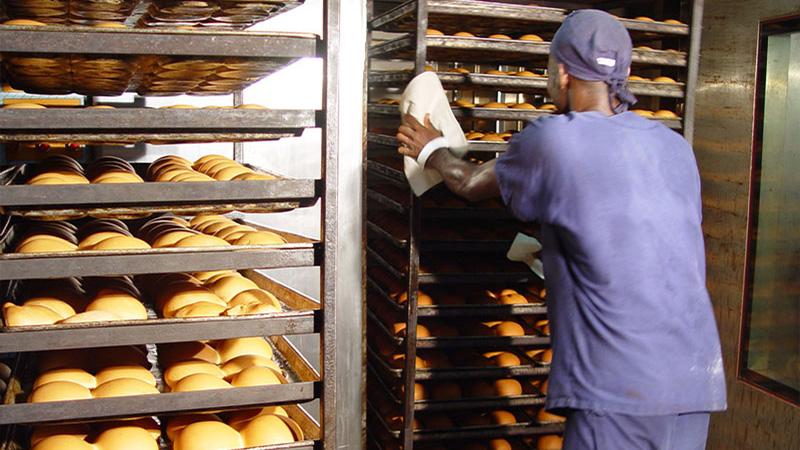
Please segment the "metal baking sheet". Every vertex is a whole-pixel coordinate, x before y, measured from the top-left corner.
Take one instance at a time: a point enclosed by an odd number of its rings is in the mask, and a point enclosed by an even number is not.
[[[415,400],[414,405],[414,410],[428,412],[457,411],[481,409],[498,409],[516,407],[543,405],[546,399],[545,395],[523,394],[524,395],[502,397],[480,398],[465,398],[454,400]],[[385,397],[392,401],[395,405],[399,406],[403,404],[403,400],[397,397],[395,393],[377,373],[372,366],[368,366],[369,381],[374,383],[378,386]]]
[[[518,355],[522,361],[526,361],[530,364],[510,367],[458,367],[446,369],[416,369],[415,381],[436,381],[484,378],[503,378],[547,375],[551,371],[549,366],[537,365],[524,355]],[[403,369],[397,369],[392,367],[377,353],[373,349],[368,347],[368,358],[379,373],[388,378],[403,379]]]
[[[431,61],[470,62],[485,64],[513,64],[528,65],[533,61],[545,61],[549,51],[549,42],[526,41],[471,37],[445,36],[426,36],[427,59]],[[369,57],[387,59],[413,59],[416,41],[414,36],[408,35],[375,45],[369,51]],[[640,64],[683,67],[687,65],[686,53],[678,51],[654,50],[647,50],[634,48],[632,58],[633,64]]]
[[[286,179],[239,181],[228,182],[216,181],[200,183],[160,182],[149,181],[142,183],[37,186],[22,184],[36,169],[36,164],[23,164],[0,172],[0,211],[17,215],[31,215],[34,211],[10,207],[43,207],[58,215],[58,210],[65,209],[75,212],[82,211],[91,216],[93,209],[99,209],[102,215],[113,214],[116,209],[122,214],[129,213],[130,206],[151,207],[150,213],[174,211],[172,205],[180,205],[183,214],[194,214],[193,206],[218,206],[220,211],[226,211],[222,206],[234,204],[249,205],[249,212],[263,212],[275,210],[276,206],[281,210],[293,205],[299,206],[301,199],[309,202],[314,199],[316,192],[314,179]],[[144,180],[149,163],[133,163],[135,169]],[[254,171],[265,173],[256,167],[248,166]],[[141,209],[131,211],[142,213]],[[273,201],[278,205],[270,206]]]
[[[473,439],[488,439],[502,437],[538,435],[561,433],[564,429],[564,424],[556,424],[540,425],[532,418],[526,415],[523,411],[518,409],[513,412],[524,421],[515,424],[500,426],[467,426],[441,430],[435,429],[426,429],[414,430],[414,441],[429,441]],[[371,417],[378,422],[383,430],[395,439],[399,439],[401,435],[400,430],[393,430],[373,404],[368,400],[368,412]]]
[[[218,30],[182,30],[173,28],[165,29],[134,29],[52,26],[7,26],[0,26],[0,52],[19,53],[114,55],[214,56],[251,58],[288,59],[318,56],[317,44],[319,39],[316,35],[305,33],[252,32],[238,32]]]
[[[447,305],[418,306],[418,317],[436,317],[440,318],[471,317],[508,316],[535,315],[547,314],[547,306],[541,301],[534,303],[534,299],[528,296],[533,302],[529,304],[503,305],[481,304]],[[398,312],[405,313],[405,306],[394,301],[378,282],[368,276],[367,281],[368,287],[378,294],[376,298],[381,300],[388,306]]]
[[[14,395],[7,395],[4,403],[0,408],[0,425],[61,422],[92,419],[158,415],[171,413],[234,409],[310,401],[315,398],[315,387],[320,377],[306,359],[285,338],[278,336],[270,339],[276,350],[276,360],[287,373],[288,384],[176,393],[177,392],[107,398],[37,403],[16,403],[16,399],[25,399],[27,392],[19,392]],[[22,365],[13,377],[21,387],[27,388],[33,380],[34,374]]]
[[[470,0],[429,0],[427,4],[428,12],[428,26],[446,32],[470,31],[487,34],[502,33],[529,33],[537,26],[549,29],[562,22],[568,13],[566,9],[530,5]],[[416,9],[416,1],[409,1],[380,15],[370,21],[370,29],[395,32],[402,31],[412,31],[416,29],[415,15]],[[620,18],[619,20],[630,30],[653,33],[684,36],[689,34],[689,26],[682,24],[671,24]]]
[[[468,145],[467,150],[470,152],[478,152],[501,153],[507,150],[508,144],[504,142],[476,141],[468,141]],[[375,144],[396,149],[398,147],[398,143],[396,137],[371,132],[366,136],[369,143]]]
[[[477,348],[486,349],[508,349],[514,347],[550,345],[550,337],[538,336],[515,336],[511,337],[483,336],[459,336],[457,337],[439,337],[417,338],[415,346],[419,349],[473,349]],[[405,342],[405,338],[393,334],[373,311],[367,311],[368,319],[384,334],[386,338],[391,340],[397,345],[403,345]]]
[[[1,327],[0,332],[0,353],[11,352],[23,352],[75,348],[177,342],[207,339],[226,339],[245,336],[269,336],[313,333],[315,329],[315,310],[319,310],[319,304],[312,299],[264,275],[252,270],[242,272],[261,288],[272,292],[284,304],[283,312],[277,313],[230,317],[180,318],[159,318],[148,304],[150,318],[146,320],[19,327]]]

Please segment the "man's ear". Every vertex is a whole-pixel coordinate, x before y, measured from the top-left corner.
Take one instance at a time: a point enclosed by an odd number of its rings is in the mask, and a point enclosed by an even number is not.
[[[558,65],[558,82],[559,88],[562,92],[566,92],[569,85],[569,77],[566,70],[564,64],[560,63]]]

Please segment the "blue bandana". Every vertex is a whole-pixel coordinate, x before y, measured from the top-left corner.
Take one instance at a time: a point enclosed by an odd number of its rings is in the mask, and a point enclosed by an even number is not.
[[[616,98],[620,103],[614,110],[615,114],[626,111],[629,105],[635,103],[636,99],[628,89],[627,81],[632,54],[632,43],[628,31],[615,17],[603,11],[586,9],[576,11],[568,15],[552,40],[550,51],[555,58],[566,67],[567,73],[582,80],[591,81],[602,81],[608,84],[611,98]]]

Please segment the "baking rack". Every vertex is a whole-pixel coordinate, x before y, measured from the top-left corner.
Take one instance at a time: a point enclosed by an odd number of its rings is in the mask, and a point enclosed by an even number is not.
[[[543,349],[549,342],[546,336],[525,336],[510,338],[439,337],[419,338],[416,333],[419,318],[459,322],[473,318],[536,316],[546,314],[546,301],[526,291],[525,287],[542,283],[526,266],[496,270],[458,268],[455,262],[485,260],[494,252],[502,257],[510,245],[510,239],[493,237],[437,236],[428,232],[429,222],[449,224],[455,229],[466,221],[490,221],[524,227],[513,220],[501,205],[488,203],[474,205],[448,198],[441,186],[417,199],[409,190],[395,136],[399,115],[396,103],[384,101],[388,95],[396,97],[415,75],[433,70],[453,101],[452,111],[465,130],[482,126],[498,133],[519,130],[524,123],[553,113],[545,107],[547,79],[545,70],[552,36],[571,9],[588,8],[610,9],[629,31],[634,42],[632,73],[642,78],[629,81],[631,91],[641,99],[634,108],[675,110],[676,118],[651,118],[682,134],[691,142],[694,125],[694,91],[696,86],[703,2],[654,1],[650,2],[547,2],[542,7],[511,1],[442,0],[372,1],[370,64],[368,77],[367,196],[368,332],[369,437],[372,448],[412,449],[417,442],[451,443],[455,440],[522,436],[533,437],[519,447],[535,446],[537,435],[563,433],[562,423],[501,430],[413,430],[415,416],[422,411],[446,411],[477,407],[506,408],[522,405],[543,405],[545,398],[541,393],[528,393],[518,398],[468,399],[446,401],[414,400],[414,382],[512,377],[547,377],[550,367],[531,360],[516,349],[535,343]],[[461,348],[476,348],[480,345],[517,352],[523,365],[514,367],[416,367],[418,352],[445,351],[449,355]],[[421,291],[436,299],[437,295],[469,295],[470,290],[514,288],[528,296],[529,304],[502,305],[476,301],[430,305],[418,303]],[[486,161],[506,151],[507,142],[496,140],[468,140],[468,157]],[[390,427],[385,412],[377,406],[377,399],[388,399],[402,423]],[[528,102],[524,109],[480,107],[479,102]],[[399,337],[387,326],[386,313],[405,321],[405,329]],[[449,255],[454,260],[442,270],[430,262],[431,255]],[[535,32],[542,40],[518,40],[513,37]],[[388,357],[399,353],[404,355],[402,366]],[[482,37],[500,33],[510,35],[510,39]],[[454,103],[459,97],[476,106]],[[453,36],[459,32],[471,32],[473,36]],[[657,20],[635,18],[650,15]],[[442,33],[426,33],[431,28]]]
[[[187,24],[158,19],[155,7],[166,2],[140,1],[125,19],[130,28],[98,28],[66,19],[49,21],[47,26],[0,26],[0,78],[31,93],[53,95],[65,90],[91,96],[133,93],[156,95],[234,93],[234,107],[219,109],[86,108],[0,109],[0,143],[65,142],[87,145],[106,143],[142,143],[233,142],[235,160],[243,162],[241,142],[273,140],[300,135],[306,128],[322,129],[320,178],[197,183],[145,183],[121,185],[35,186],[20,184],[34,167],[23,164],[3,168],[0,175],[1,234],[7,248],[14,231],[30,220],[92,216],[123,217],[166,212],[184,215],[203,213],[286,211],[322,203],[321,240],[279,231],[287,244],[270,246],[33,254],[0,254],[0,282],[7,300],[14,300],[15,287],[26,280],[95,276],[132,275],[236,269],[262,288],[273,292],[283,304],[282,312],[247,316],[179,319],[159,317],[148,302],[149,319],[31,327],[3,327],[0,331],[0,353],[17,354],[13,386],[7,393],[0,411],[4,445],[26,446],[27,424],[170,414],[284,404],[306,433],[306,441],[262,448],[266,449],[336,448],[354,437],[336,433],[337,414],[352,414],[359,407],[337,399],[334,389],[360,380],[337,371],[337,324],[334,306],[340,299],[336,262],[340,230],[331,224],[338,212],[338,142],[339,66],[328,57],[339,53],[339,1],[325,1],[324,39],[311,34],[234,31],[254,24],[213,15]],[[150,350],[167,343],[246,337],[268,336],[291,382],[286,384],[188,393],[164,393],[117,398],[24,404],[26,382],[32,375],[30,364],[37,351],[147,344]],[[322,110],[234,109],[242,103],[241,89],[303,57],[325,59]],[[207,82],[225,89],[202,91],[190,82],[165,83],[161,92],[146,83],[150,69],[179,67],[183,64],[208,64]],[[320,267],[320,302],[255,271],[262,268]],[[113,93],[96,80],[59,78],[57,72],[90,61],[115,67],[102,75],[116,82]],[[321,376],[284,336],[320,333]],[[304,2],[265,0],[257,3],[273,5],[260,20],[288,11]],[[220,67],[244,72],[254,66],[261,70],[242,74],[242,84],[220,82]],[[320,424],[303,409],[314,399],[320,400]],[[197,25],[193,30],[179,29],[175,25]],[[138,173],[146,172],[145,165],[133,164]]]

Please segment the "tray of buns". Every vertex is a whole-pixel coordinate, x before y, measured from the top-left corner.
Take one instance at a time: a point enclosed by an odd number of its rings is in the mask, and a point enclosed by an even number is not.
[[[144,450],[170,450],[173,446],[173,440],[191,439],[189,435],[181,437],[187,426],[200,422],[189,430],[199,439],[211,432],[215,435],[209,441],[231,448],[237,446],[251,450],[312,450],[320,435],[319,425],[302,407],[294,403],[276,406],[238,410],[220,413],[202,413],[140,418],[32,426],[10,426],[0,446],[5,449],[40,448],[60,448],[67,443],[72,444],[74,448],[83,448],[81,441],[93,444],[97,449],[118,448],[123,443],[134,448]],[[262,431],[253,432],[255,427],[259,427]],[[231,433],[230,426],[237,434]],[[273,416],[266,419],[261,416]]]
[[[467,37],[438,34],[432,34],[430,29],[426,38],[427,56],[428,61],[469,62],[504,65],[512,64],[527,65],[533,60],[544,63],[549,52],[549,42],[541,40],[524,40],[522,35],[517,40],[507,35],[489,35],[492,37]],[[633,48],[632,63],[639,65],[654,65],[683,67],[687,65],[686,53],[678,50],[647,48]],[[413,35],[407,35],[372,46],[369,51],[369,57],[381,59],[413,59],[416,40]]]
[[[243,29],[291,10],[304,4],[304,0],[207,0],[203,1],[185,0],[149,0],[149,4],[138,21],[136,26],[145,27],[205,27]]]
[[[547,308],[543,297],[544,289],[535,284],[523,285],[495,284],[482,286],[477,288],[471,286],[461,287],[448,286],[444,287],[430,286],[418,292],[417,317],[457,318],[468,317],[537,315],[546,314]],[[392,309],[399,313],[405,313],[407,300],[406,289],[400,282],[377,267],[370,267],[368,271],[367,285],[376,302],[383,302],[385,307]],[[518,296],[523,296],[521,301]]]
[[[279,177],[252,166],[242,164],[220,155],[207,155],[194,163],[177,156],[165,156],[152,163],[130,163],[119,157],[109,156],[100,157],[84,167],[69,156],[54,156],[39,162],[17,165],[0,172],[0,208],[4,214],[36,218],[75,216],[123,217],[166,212],[178,214],[218,213],[233,210],[255,213],[291,210],[314,200],[316,190],[314,180],[294,180]],[[220,162],[216,170],[204,170],[203,162]]]
[[[507,147],[507,142],[488,141],[468,140],[468,146],[467,148],[469,152],[477,152],[500,153],[506,151]],[[367,132],[367,141],[371,144],[376,144],[384,147],[388,147],[396,150],[398,147],[397,137],[373,132]]]
[[[413,429],[415,441],[447,441],[459,439],[489,439],[497,437],[526,436],[559,433],[564,431],[564,423],[539,423],[531,410],[523,408],[510,408],[493,410],[452,412],[448,413],[430,412],[416,415]],[[401,438],[402,416],[393,410],[376,404],[380,400],[373,396],[368,399],[368,418],[384,432],[397,439]]]
[[[260,273],[250,270],[239,272],[225,270],[188,274],[161,274],[136,277],[115,277],[19,281],[10,282],[4,298],[2,329],[0,333],[0,352],[67,348],[77,345],[96,346],[112,341],[122,344],[133,344],[146,341],[169,342],[182,339],[223,339],[252,334],[281,335],[314,332],[314,311],[320,308],[318,302]],[[209,295],[215,286],[220,294]]]
[[[447,197],[441,188],[437,187],[432,189],[420,198],[425,211],[425,217],[440,219],[474,219],[497,220],[509,220],[511,216],[499,199],[473,203],[454,197]],[[396,182],[378,184],[373,181],[367,189],[367,198],[379,206],[400,214],[407,214],[410,206],[410,193],[407,186],[400,188]]]
[[[544,381],[540,379],[519,379],[507,378],[507,379],[442,382],[416,382],[414,388],[414,411],[446,411],[476,409],[504,408],[543,405],[546,398],[536,386]],[[368,367],[371,377],[369,378],[381,395],[395,405],[400,407],[403,403],[403,385],[398,383],[388,383],[376,373],[372,367]]]
[[[109,26],[117,25],[122,26],[135,9],[140,0],[5,0],[4,5],[6,15],[13,20],[18,19],[19,23],[26,23],[26,21],[36,21],[48,24],[74,24],[81,25],[99,23]]]
[[[179,267],[184,272],[198,272],[214,270],[314,266],[316,242],[308,238],[214,215],[197,216],[194,223],[174,216],[166,215],[151,219],[126,222],[115,219],[99,219],[77,222],[81,226],[65,221],[6,221],[6,229],[2,236],[3,252],[0,256],[0,278],[5,280],[24,279],[62,278],[80,276],[100,276],[169,273]],[[202,227],[197,221],[211,220]]]
[[[453,34],[465,30],[487,35],[495,33],[517,34],[528,33],[536,29],[554,31],[570,11],[566,9],[534,5],[472,0],[427,0],[428,24],[432,28]],[[407,32],[416,30],[415,12],[417,3],[408,1],[372,19],[370,23],[370,29],[393,32]],[[624,26],[633,32],[684,36],[689,34],[689,26],[673,19],[658,21],[648,17],[636,18],[619,18]]]
[[[13,423],[45,423],[113,417],[142,416],[188,411],[219,410],[260,407],[290,402],[303,402],[314,398],[314,386],[320,377],[313,368],[283,336],[267,338],[255,337],[229,339],[209,342],[194,341],[154,346],[122,346],[65,350],[21,354],[13,378],[16,389],[7,391],[0,412],[0,423],[8,424],[14,415]]]

